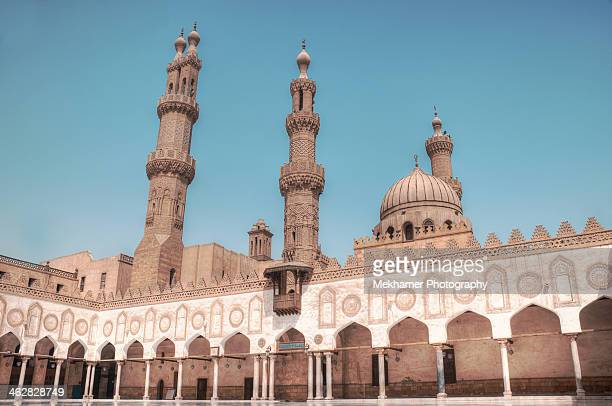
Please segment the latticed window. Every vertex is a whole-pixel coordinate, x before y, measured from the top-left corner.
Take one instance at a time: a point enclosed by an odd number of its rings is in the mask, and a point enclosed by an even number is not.
[[[106,278],[107,274],[106,273],[102,273],[101,275],[100,284],[100,289],[105,289],[106,283]]]
[[[79,288],[80,292],[83,292],[84,290],[85,284],[85,280],[86,278],[84,276],[80,278]]]

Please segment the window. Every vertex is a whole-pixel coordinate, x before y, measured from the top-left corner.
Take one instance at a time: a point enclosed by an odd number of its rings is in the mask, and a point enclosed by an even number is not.
[[[106,279],[107,273],[103,273],[101,274],[100,285],[100,290],[105,289],[106,285]]]
[[[57,284],[56,287],[56,293],[61,293],[64,287],[64,285],[62,284]]]
[[[446,220],[444,224],[445,224],[448,230],[451,230],[452,228],[452,221],[450,220]]]
[[[434,230],[434,224],[432,220],[430,219],[426,219],[423,223],[423,231],[426,233],[431,231],[432,233]]]
[[[372,386],[379,386],[378,354],[372,354],[371,357],[372,369],[371,367],[372,373]],[[384,369],[385,385],[389,385],[388,372],[388,362],[385,354],[384,363]]]
[[[194,79],[191,79],[190,86],[190,96],[193,97],[195,92],[195,83]]]
[[[388,237],[392,239],[394,235],[395,231],[393,226],[389,226],[386,232],[388,235]]]
[[[83,292],[84,290],[85,284],[85,280],[86,278],[84,276],[80,278],[79,289],[80,292]]]
[[[300,88],[299,93],[299,111],[302,111],[303,107],[303,92]]]
[[[414,229],[412,223],[409,222],[405,224],[403,228],[404,230],[404,235],[405,241],[410,241],[414,239]]]
[[[0,279],[2,279],[6,273],[7,272],[1,271],[0,272]]]
[[[176,275],[176,271],[173,267],[169,272],[169,283],[170,287],[173,287],[175,283]]]
[[[183,78],[182,83],[182,87],[181,92],[184,96],[185,95],[186,85],[187,87],[186,82],[186,78]]]
[[[170,83],[168,89],[168,94],[172,94],[173,92],[173,83]]]
[[[35,285],[36,279],[34,278],[29,278],[28,281],[28,287],[33,287],[34,283]]]

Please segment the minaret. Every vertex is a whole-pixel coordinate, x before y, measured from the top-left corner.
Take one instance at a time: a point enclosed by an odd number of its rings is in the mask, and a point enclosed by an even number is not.
[[[305,49],[305,44],[303,40],[301,52],[297,55],[297,64],[299,68],[299,77],[291,82],[290,91],[292,98],[292,112],[286,117],[286,128],[290,141],[289,162],[281,167],[281,174],[279,182],[281,194],[285,199],[285,215],[283,259],[287,262],[296,261],[311,265],[320,258],[321,253],[318,241],[319,219],[318,213],[319,207],[319,197],[324,187],[324,168],[315,161],[315,144],[320,124],[319,115],[313,111],[316,86],[314,81],[309,79],[307,73],[311,58]]]
[[[442,123],[436,111],[432,123],[434,133],[426,142],[425,147],[431,161],[432,175],[443,180],[453,188],[461,199],[462,193],[462,189],[461,184],[458,179],[452,177],[452,161],[451,157],[453,150],[453,142],[450,136],[446,131],[442,132]]]
[[[271,254],[272,234],[268,226],[263,219],[259,219],[252,227],[248,233],[249,237],[249,256],[259,261],[266,261],[271,259]]]
[[[188,37],[188,48],[185,54],[186,43],[182,32],[175,42],[176,54],[167,69],[168,76],[165,93],[157,102],[157,112],[160,122],[156,149],[147,156],[146,172],[150,181],[144,235],[135,252],[134,263],[131,279],[131,287],[142,287],[156,284],[163,286],[180,279],[183,250],[182,233],[187,189],[195,175],[195,160],[190,154],[192,128],[199,115],[199,107],[196,100],[198,77],[202,65],[196,50],[200,38],[195,25]]]

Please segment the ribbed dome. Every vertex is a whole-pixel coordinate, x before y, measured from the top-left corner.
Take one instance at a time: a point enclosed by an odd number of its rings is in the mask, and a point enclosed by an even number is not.
[[[423,172],[419,167],[416,167],[411,174],[397,181],[387,192],[381,204],[380,213],[381,220],[387,215],[397,210],[414,207],[425,206],[433,206],[446,207],[462,212],[460,198],[447,182]]]

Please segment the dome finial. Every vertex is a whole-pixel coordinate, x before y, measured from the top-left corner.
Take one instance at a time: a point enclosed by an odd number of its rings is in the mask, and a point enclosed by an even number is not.
[[[418,156],[416,153],[414,156],[415,163],[415,167],[418,168],[419,166],[418,160]]]
[[[303,39],[302,40],[301,45],[303,50],[307,49],[306,48],[306,42],[305,38]]]
[[[441,131],[442,123],[440,118],[439,118],[436,106],[434,104],[434,117],[432,121],[432,126],[434,130],[434,135],[441,135]]]
[[[175,48],[177,52],[175,59],[179,58],[182,54],[184,50],[186,45],[186,41],[183,37],[184,33],[183,32],[183,28],[181,28],[180,34],[175,41]]]
[[[189,33],[188,37],[188,41],[189,45],[188,53],[192,54],[196,54],[196,49],[200,41],[200,36],[198,32],[197,31],[197,22],[194,22],[193,26],[193,30]]]
[[[194,21],[193,26],[193,31],[197,31],[197,21]]]
[[[304,38],[302,41],[302,48],[296,59],[297,64],[300,72],[299,78],[308,79],[307,71],[310,63],[310,57],[306,50],[305,51],[306,45]]]
[[[180,32],[180,36],[181,38],[184,37],[184,28],[182,27]]]

